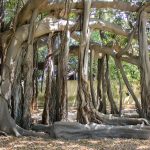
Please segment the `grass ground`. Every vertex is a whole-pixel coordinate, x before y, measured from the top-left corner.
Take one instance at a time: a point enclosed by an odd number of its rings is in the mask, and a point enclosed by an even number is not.
[[[23,137],[19,138],[8,136],[10,137],[0,137],[0,150],[150,150],[150,140],[144,140],[126,139],[106,139],[94,140],[88,139],[84,140],[72,141],[61,140],[47,139],[31,137]]]

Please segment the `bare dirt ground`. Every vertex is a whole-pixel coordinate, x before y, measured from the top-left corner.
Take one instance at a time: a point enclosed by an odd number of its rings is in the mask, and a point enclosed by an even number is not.
[[[0,139],[0,150],[150,150],[150,140],[146,140],[120,139],[109,139],[91,140],[85,140],[71,141],[61,140],[47,139],[31,137],[19,137],[21,138],[14,137],[8,136],[10,137],[5,137],[1,136]]]
[[[11,136],[6,137],[2,136],[0,136],[0,150],[150,150],[150,140],[145,140],[125,139],[110,139],[106,138],[97,140],[91,139],[79,140],[75,141],[59,140],[43,138],[31,137],[19,137],[19,138]],[[38,123],[41,118],[42,110],[38,109],[40,110],[34,112],[32,115],[33,123]],[[76,117],[76,111],[73,110],[75,109],[71,109],[71,110],[69,113],[69,121],[75,121]],[[128,110],[127,110],[128,113],[130,111]],[[124,110],[125,111],[126,113],[126,110]]]

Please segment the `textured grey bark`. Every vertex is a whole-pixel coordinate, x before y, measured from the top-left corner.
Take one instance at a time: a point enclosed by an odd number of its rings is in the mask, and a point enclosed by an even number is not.
[[[91,112],[91,107],[90,105],[91,101],[91,97],[89,93],[89,88],[87,80],[87,70],[88,60],[89,42],[90,38],[89,29],[89,21],[90,13],[91,1],[88,1],[84,0],[84,7],[83,18],[83,22],[81,36],[80,47],[79,51],[78,74],[78,80],[77,105],[77,121],[79,121],[81,123],[85,123],[85,124],[90,122],[92,116],[90,116]]]
[[[146,28],[147,20],[147,13],[143,11],[144,12],[141,12],[139,20],[139,30],[138,28],[139,36],[139,49],[140,65],[141,81],[141,99],[142,109],[144,117],[146,117],[150,119],[150,65],[149,56],[147,38]]]
[[[98,107],[98,111],[101,112],[103,107],[102,98],[102,71],[104,62],[104,58],[103,57],[98,59],[98,62],[97,71],[98,69],[97,74],[97,99]]]
[[[1,93],[1,88],[2,80],[2,76],[3,62],[3,57],[4,53],[3,46],[2,47],[3,43],[1,36],[0,39],[0,95]],[[3,0],[0,0],[0,32],[3,32],[4,28],[4,4]]]
[[[108,99],[110,103],[111,109],[111,114],[118,114],[119,112],[113,97],[113,94],[111,88],[110,72],[109,69],[109,57],[110,56],[106,55],[106,70],[105,74],[107,89],[107,93]]]
[[[101,112],[105,114],[107,113],[106,107],[106,103],[107,89],[106,80],[105,76],[106,68],[106,58],[105,55],[103,59],[104,63],[103,61],[102,72],[101,71],[102,75],[102,101],[103,107]]]
[[[33,85],[32,81],[33,77],[33,46],[34,39],[35,27],[35,20],[38,14],[38,11],[36,10],[34,10],[32,18],[30,24],[29,28],[29,32],[27,44],[28,47],[27,48],[26,56],[25,57],[25,61],[23,65],[24,81],[24,95],[23,112],[23,122],[22,126],[26,129],[29,129],[31,124],[31,103],[33,95],[33,90],[32,85]]]
[[[15,78],[13,82],[12,88],[11,99],[11,104],[10,102],[11,108],[11,115],[14,119],[18,125],[22,126],[22,122],[23,122],[22,118],[23,112],[23,92],[22,77],[22,66],[23,58],[24,50],[22,50],[21,54],[20,52],[20,57],[19,57],[17,65],[15,71]]]
[[[15,122],[11,117],[9,112],[8,109],[7,101],[4,97],[0,96],[0,107],[1,105],[0,114],[0,130],[5,132],[9,134],[12,134],[16,136],[20,136],[20,133],[17,131]]]
[[[57,82],[57,72],[55,77],[55,72],[54,72],[57,67],[58,58],[57,56],[55,57],[51,57],[51,61],[49,65],[50,65],[51,69],[51,73],[49,74],[50,80],[49,85],[50,83],[49,88],[50,88],[49,95],[50,93],[49,98],[49,124],[53,124],[56,121],[58,121],[59,112],[58,111],[58,105],[59,105],[58,101],[58,97]],[[58,51],[59,51],[60,45],[61,43],[60,42],[59,33],[58,33],[54,35],[53,35],[51,40],[52,48],[51,50],[53,54],[54,53]],[[50,45],[50,42],[49,43]]]
[[[93,62],[94,56],[94,52],[92,49],[90,52],[90,89],[92,101],[94,108],[98,109],[97,108],[98,102],[96,100],[96,96],[95,95],[96,93],[94,89],[94,85],[93,81],[94,79],[93,74],[94,76],[93,71]]]
[[[57,122],[50,128],[50,136],[53,137],[60,139],[74,140],[85,139],[91,139],[110,138],[125,138],[142,139],[150,139],[150,133],[149,128],[138,126],[117,126],[101,125],[93,123],[85,125],[84,125],[77,123],[76,123]]]
[[[46,74],[47,72],[46,81],[45,95],[44,99],[45,97],[44,107],[42,115],[42,123],[45,124],[50,124],[48,123],[52,121],[49,119],[49,118],[50,98],[52,95],[51,91],[52,85],[52,80],[53,66],[53,62],[50,56],[46,61],[45,63],[46,63],[47,70]],[[48,50],[48,54],[51,54],[52,52],[52,46],[51,42],[52,40],[52,36],[53,35],[49,34],[48,41],[47,40]]]
[[[33,91],[33,95],[31,105],[32,111],[39,109],[38,108],[38,46],[37,42],[38,41],[34,42],[33,49],[34,53],[33,51],[33,75],[32,80],[33,86],[32,84]]]
[[[66,120],[68,115],[68,97],[67,92],[68,94],[67,83],[67,71],[68,59],[69,49],[70,33],[68,29],[68,26],[67,28],[67,32],[66,30],[63,34],[65,35],[61,35],[61,43],[60,52],[58,56],[58,84],[57,82],[58,89],[58,93],[59,109],[59,114],[60,120]]]

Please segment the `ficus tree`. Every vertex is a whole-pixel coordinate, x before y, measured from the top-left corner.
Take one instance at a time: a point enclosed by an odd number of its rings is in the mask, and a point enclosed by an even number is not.
[[[6,2],[2,0],[0,2],[0,79],[0,130],[17,136],[28,132],[18,126],[29,129],[31,124],[31,104],[35,93],[34,78],[35,69],[39,66],[35,64],[35,51],[39,50],[34,44],[45,35],[47,40],[43,45],[47,45],[48,53],[44,61],[43,69],[45,68],[47,73],[45,99],[45,107],[43,113],[43,123],[47,124],[66,119],[68,110],[67,109],[67,69],[68,55],[71,54],[78,56],[78,82],[77,105],[77,121],[84,124],[92,122],[102,123],[114,125],[135,125],[143,122],[148,125],[147,120],[150,116],[149,83],[149,54],[148,47],[149,39],[147,31],[148,27],[148,15],[150,8],[150,2],[137,3],[118,1],[90,1],[84,0],[83,2],[79,1],[74,2],[70,0],[63,1],[47,0],[10,1]],[[109,57],[113,58],[124,82],[132,96],[135,102],[136,107],[140,117],[143,117],[147,119],[130,118],[123,118],[114,116],[110,117],[106,114],[106,99],[107,95],[111,108],[111,113],[119,114],[119,112],[114,100],[111,88],[109,61]],[[126,75],[122,65],[122,61],[138,66],[141,73],[141,103],[137,98]],[[97,91],[97,95],[95,96],[92,83],[92,66],[94,58],[98,60],[98,67],[97,78],[98,82]],[[96,42],[91,39],[91,34],[94,30],[98,30],[98,35],[100,40]],[[16,8],[12,16],[7,16],[8,8],[13,6]],[[88,72],[89,52],[90,54],[90,71],[91,75],[90,80],[90,87],[88,83]],[[71,45],[70,39],[76,40],[79,45]],[[133,40],[138,48],[132,51]],[[102,102],[103,106],[102,110],[98,109]],[[54,67],[56,67],[56,76],[54,76]],[[131,22],[129,19],[133,16]],[[114,19],[110,19],[113,15]],[[40,48],[40,43],[38,43]]]

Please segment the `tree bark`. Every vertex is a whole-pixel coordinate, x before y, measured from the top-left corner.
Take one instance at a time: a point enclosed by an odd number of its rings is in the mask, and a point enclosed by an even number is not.
[[[32,85],[33,91],[33,95],[31,105],[32,112],[33,111],[38,109],[38,76],[37,78],[38,74],[38,68],[39,70],[38,65],[38,49],[37,42],[35,42],[33,46],[33,52],[34,50],[33,55],[34,55],[33,58],[33,75],[32,79],[33,87]]]
[[[32,87],[33,83],[32,84],[33,72],[33,49],[34,35],[35,25],[34,23],[36,18],[38,14],[38,12],[39,11],[35,10],[34,11],[29,28],[28,42],[28,46],[25,58],[25,62],[23,66],[25,80],[24,78],[24,96],[23,113],[23,122],[22,126],[26,129],[29,129],[31,124],[31,103],[33,95],[33,91]]]
[[[51,122],[49,118],[49,114],[50,110],[49,111],[50,106],[49,108],[50,104],[50,98],[52,94],[51,92],[52,80],[52,74],[53,68],[52,63],[53,63],[51,58],[50,57],[46,60],[47,72],[46,82],[45,95],[45,99],[43,112],[42,117],[42,123],[45,124],[49,124],[49,122]],[[47,46],[48,44],[48,54],[51,54],[52,52],[52,46],[51,44],[52,36],[53,35],[49,34],[48,41]]]
[[[119,99],[120,97],[119,106],[119,115],[121,118],[122,112],[122,101],[123,95],[122,88],[122,84],[120,74],[117,66],[116,64],[117,74],[119,82]]]
[[[0,95],[1,93],[1,88],[2,80],[2,76],[3,62],[3,48],[2,43],[2,39],[0,36]],[[4,5],[3,0],[0,0],[0,33],[3,31],[4,27]]]
[[[15,78],[13,82],[11,96],[11,104],[10,102],[11,108],[11,115],[14,119],[18,125],[22,126],[22,122],[23,122],[22,118],[23,112],[23,103],[24,99],[23,94],[22,76],[23,71],[22,69],[23,57],[25,50],[22,50],[21,54],[20,52],[20,57],[19,57],[17,65],[15,71]]]
[[[114,114],[118,114],[119,113],[115,102],[113,98],[113,96],[111,88],[110,74],[109,71],[109,57],[110,56],[106,55],[106,69],[105,76],[106,80],[107,90],[108,99],[110,103],[111,109],[111,113]]]
[[[98,107],[98,111],[101,112],[103,107],[102,98],[102,70],[104,62],[104,58],[103,57],[98,59],[98,62],[97,71],[98,69],[97,74],[97,99]]]
[[[20,133],[17,131],[15,121],[12,119],[8,110],[8,106],[7,101],[5,98],[0,95],[0,107],[1,105],[0,114],[0,130],[5,132],[9,134],[15,135],[16,136],[20,136]]]
[[[149,120],[150,118],[150,65],[149,56],[147,38],[146,26],[147,22],[147,13],[143,11],[144,12],[141,12],[139,19],[139,30],[138,28],[139,36],[139,49],[140,65],[141,81],[141,98],[142,110],[145,118],[146,116]]]
[[[129,92],[130,92],[133,98],[133,99],[135,102],[136,107],[138,112],[141,118],[143,115],[143,114],[141,110],[141,106],[135,94],[132,89],[128,80],[125,74],[124,70],[120,61],[120,60],[115,59],[117,66],[119,69],[123,79]]]
[[[102,113],[106,114],[107,112],[106,106],[107,108],[106,103],[107,89],[106,80],[105,76],[106,68],[106,56],[104,56],[103,60],[104,58],[104,60],[102,68],[102,105],[103,103]]]
[[[31,20],[32,14],[34,9],[39,9],[39,12],[44,12],[49,11],[53,15],[59,16],[58,13],[58,11],[60,15],[60,12],[64,9],[65,9],[66,6],[63,0],[59,1],[59,2],[55,0],[56,1],[49,0],[51,1],[43,0],[37,0],[39,1],[33,0],[31,0],[27,2],[20,12],[17,19],[18,20],[17,22],[18,26],[25,24]],[[124,11],[129,11],[134,12],[138,11],[139,7],[136,5],[130,3],[124,2],[109,2],[93,1],[91,5],[92,8],[96,8],[98,9],[105,8],[118,9]],[[72,3],[71,8],[74,9],[83,9],[83,7],[84,7],[82,2],[74,2],[76,3]]]
[[[94,81],[93,77],[94,73],[93,75],[93,64],[94,52],[92,49],[90,52],[90,88],[92,101],[94,108],[98,109],[97,108],[97,104],[99,103],[96,102],[96,98],[94,88],[93,79]]]
[[[79,53],[79,62],[78,70],[79,68],[78,77],[78,85],[77,102],[77,121],[79,121],[81,123],[85,123],[85,124],[90,122],[91,120],[91,107],[90,105],[91,101],[91,97],[89,93],[89,88],[87,80],[87,72],[86,67],[88,62],[86,61],[85,63],[85,60],[88,60],[89,43],[89,38],[90,40],[89,33],[89,27],[88,29],[89,21],[90,9],[91,5],[91,1],[88,1],[84,0],[84,12],[83,23],[81,37]]]

